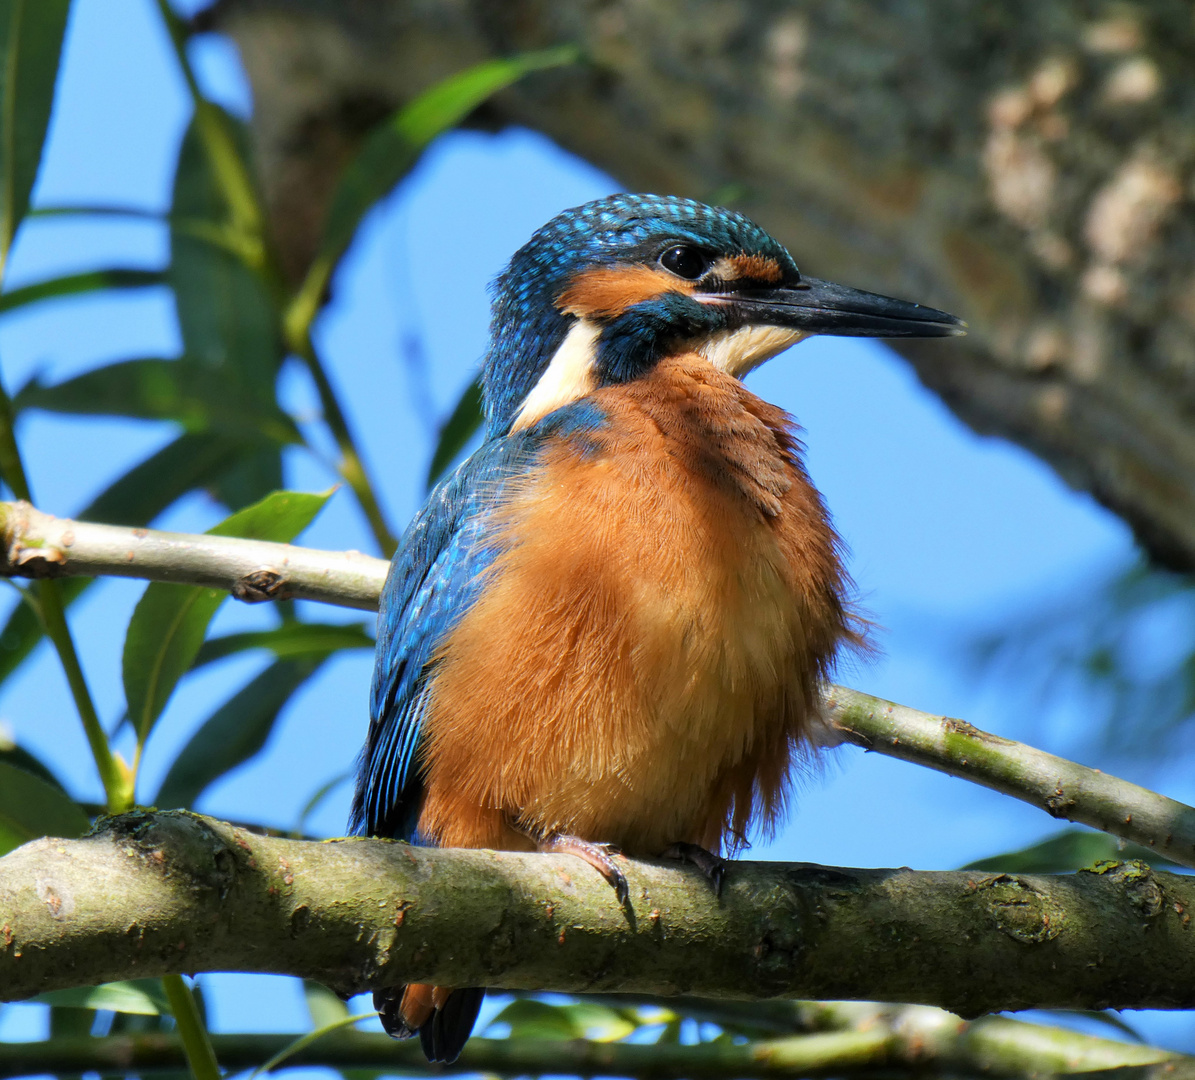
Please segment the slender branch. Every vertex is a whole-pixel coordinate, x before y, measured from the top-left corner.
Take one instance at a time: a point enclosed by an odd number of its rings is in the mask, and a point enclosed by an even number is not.
[[[227,590],[236,598],[248,602],[285,599],[307,599],[375,611],[388,563],[356,552],[326,552],[291,545],[196,534],[179,534],[146,529],[108,526],[52,517],[25,503],[0,503],[0,575],[37,578],[107,575],[202,585]]]
[[[838,1075],[887,1069],[1013,1077],[1156,1064],[1190,1064],[1193,1059],[1153,1047],[1133,1045],[997,1017],[967,1023],[941,1010],[917,1007],[881,1012],[863,1005],[868,1022],[846,1030],[737,1044],[658,1045],[565,1040],[472,1038],[458,1061],[436,1070],[444,1074],[485,1073],[506,1076],[557,1074],[587,1076],[651,1076],[657,1080],[757,1078]],[[140,1072],[180,1067],[185,1061],[176,1035],[155,1035],[59,1039],[43,1042],[0,1044],[0,1078],[37,1073]],[[287,1067],[372,1068],[422,1072],[427,1068],[414,1042],[398,1043],[384,1035],[350,1030],[330,1034],[287,1058]],[[293,1035],[214,1035],[212,1043],[228,1070],[259,1067],[291,1042]]]
[[[297,597],[374,611],[388,569],[387,562],[355,552],[333,552],[247,540],[98,525],[56,518],[23,503],[0,503],[0,575],[41,578],[72,575],[113,575],[190,583],[225,589],[244,601]],[[866,749],[907,760],[979,783],[1036,805],[1054,817],[1089,825],[1149,847],[1179,864],[1195,867],[1195,809],[1108,774],[984,732],[960,720],[927,714],[836,685],[827,690],[828,718],[839,736]]]
[[[133,778],[113,754],[86,681],[66,616],[66,606],[59,584],[53,580],[41,580],[38,586],[41,621],[61,664],[103,786],[109,812],[119,813],[127,809],[133,804]],[[30,489],[15,432],[15,419],[11,400],[5,388],[0,384],[0,470],[11,489],[29,506]]]
[[[1105,864],[1096,871],[1061,876],[839,869],[799,864],[735,863],[718,898],[700,873],[664,864],[626,861],[634,917],[626,915],[601,877],[573,857],[415,847],[378,839],[315,843],[258,836],[186,812],[137,812],[103,820],[97,832],[81,840],[35,840],[0,860],[0,999],[21,999],[46,990],[138,976],[244,970],[303,976],[345,993],[410,981],[575,992],[621,992],[755,998],[792,997],[873,999],[936,1005],[965,1016],[1020,1008],[1195,1007],[1195,936],[1187,912],[1195,908],[1195,878],[1152,871],[1142,863]]]
[[[180,974],[163,976],[162,985],[174,1017],[186,1062],[195,1080],[219,1080],[221,1074],[212,1043],[193,993]]]
[[[397,541],[389,527],[375,493],[375,488],[371,480],[347,419],[311,340],[309,324],[297,327],[287,326],[287,334],[291,349],[302,359],[310,374],[319,396],[325,422],[335,441],[340,454],[336,467],[338,473],[353,492],[365,516],[379,548],[387,559],[393,555],[397,547]]]
[[[1041,808],[1052,816],[1090,826],[1152,848],[1165,857],[1184,866],[1195,867],[1195,808],[1105,773],[1075,763],[1018,742],[987,733],[962,720],[928,714],[836,685],[826,694],[830,724],[848,742],[986,786]]]

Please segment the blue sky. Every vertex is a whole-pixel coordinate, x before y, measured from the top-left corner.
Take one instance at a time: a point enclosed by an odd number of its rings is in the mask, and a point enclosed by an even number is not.
[[[925,710],[961,716],[985,728],[1065,753],[1082,745],[1075,711],[1032,712],[1015,678],[983,679],[959,660],[957,644],[987,627],[1082,593],[1089,583],[1135,557],[1126,527],[1018,446],[973,434],[926,391],[899,357],[877,342],[815,338],[771,362],[750,378],[756,392],[794,412],[806,430],[809,468],[845,537],[862,604],[878,623],[879,658],[841,673],[848,684]],[[371,215],[335,281],[335,301],[317,326],[317,337],[395,524],[405,523],[421,499],[433,428],[467,383],[484,346],[488,315],[486,285],[533,229],[559,210],[616,189],[616,182],[533,133],[515,130],[498,134],[456,133],[436,143],[410,178]],[[108,204],[163,210],[168,206],[172,167],[190,106],[150,0],[76,0],[45,165],[34,194],[37,205]],[[757,845],[751,856],[841,864],[945,868],[1045,837],[1056,825],[1036,810],[973,786],[878,756],[844,748],[805,782],[792,819],[772,843]],[[350,766],[364,733],[370,660],[363,655],[336,659],[287,710],[264,754],[214,787],[200,805],[207,812],[289,826],[315,787]],[[166,292],[48,303],[0,321],[0,368],[10,391],[36,371],[57,378],[118,358],[177,355],[180,339]],[[20,434],[37,503],[58,515],[76,512],[96,490],[172,437],[165,425],[28,416]],[[165,229],[154,222],[40,220],[24,227],[6,287],[102,265],[162,267],[168,255]],[[65,684],[45,649],[0,691],[0,721],[55,766],[81,796],[100,793]],[[142,586],[112,581],[92,591],[72,619],[102,716],[114,721],[123,707],[119,677],[123,629]],[[250,657],[191,678],[161,724],[144,764],[150,791],[197,724],[263,661]],[[228,1030],[297,1028],[304,1023],[294,983],[262,977],[213,976],[216,1026]],[[194,43],[194,56],[207,91],[243,116],[252,104],[232,46],[211,37]],[[374,549],[359,515],[342,491],[304,539],[315,547]],[[1159,785],[1174,797],[1195,800],[1195,782],[1177,771],[1089,756],[1089,763]],[[223,515],[216,505],[196,495],[166,516],[164,527],[200,531]],[[333,482],[327,470],[297,452],[288,461],[288,486],[315,491]],[[29,1037],[39,1030],[38,1010],[21,1006],[0,1011],[0,1037]],[[348,789],[340,788],[309,825],[329,835],[343,830]],[[300,414],[314,410],[314,396],[299,369],[286,369],[285,399]],[[1191,1041],[1187,1017],[1146,1018],[1157,1038]],[[228,604],[215,629],[258,624],[263,613]],[[817,251],[796,252],[801,267],[818,274]]]

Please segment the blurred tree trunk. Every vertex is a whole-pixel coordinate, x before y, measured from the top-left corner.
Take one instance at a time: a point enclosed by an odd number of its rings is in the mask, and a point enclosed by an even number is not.
[[[478,123],[529,125],[612,174],[627,188],[728,199],[783,239],[809,273],[947,308],[969,319],[972,334],[961,341],[898,344],[923,381],[975,429],[1016,439],[1127,520],[1158,564],[1195,570],[1195,64],[1195,18],[1184,0],[1123,4],[1084,0],[797,0],[221,0],[198,24],[230,33],[240,48],[255,92],[254,132],[259,165],[284,263],[297,277],[314,249],[327,194],[343,161],[367,126],[420,89],[480,58],[564,42],[581,44],[588,63],[533,77],[488,107]]]

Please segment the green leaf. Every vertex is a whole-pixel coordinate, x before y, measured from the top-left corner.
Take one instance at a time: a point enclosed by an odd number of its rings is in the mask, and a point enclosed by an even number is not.
[[[28,209],[29,198],[40,164],[43,143],[50,116],[62,44],[70,0],[6,0],[0,7],[0,274],[18,227]]]
[[[311,980],[304,980],[303,985],[305,1000],[313,1028],[319,1028],[329,1024],[340,1022],[350,1015],[346,1003],[333,992],[321,984]]]
[[[0,761],[0,855],[30,840],[44,836],[71,838],[81,836],[90,826],[87,814],[59,788],[30,772],[4,761]]]
[[[140,979],[108,983],[90,987],[79,987],[47,992],[30,999],[35,1002],[54,1006],[81,1009],[102,1010],[135,1015],[156,1015],[168,1013],[168,1005],[161,991],[159,979]]]
[[[269,630],[241,632],[205,641],[196,658],[193,669],[253,649],[270,649],[278,659],[294,659],[328,655],[336,651],[346,649],[372,649],[376,643],[363,624],[310,623],[294,621]]]
[[[309,526],[335,492],[336,487],[320,493],[285,491],[274,491],[258,502],[231,515],[222,522],[207,531],[208,535],[227,536],[283,543],[290,543]]]
[[[247,402],[241,395],[230,393],[226,379],[217,369],[185,358],[176,360],[156,359],[126,360],[100,367],[50,386],[35,378],[14,397],[14,410],[34,409],[81,415],[114,415],[174,421],[191,431],[216,430],[266,439],[282,444],[302,442],[293,420],[272,402]]]
[[[252,444],[222,433],[185,433],[137,465],[113,483],[76,516],[82,520],[138,527],[146,526],[184,495],[199,488],[210,485],[238,461]]]
[[[426,146],[439,135],[453,127],[497,91],[507,87],[530,72],[574,62],[580,54],[572,45],[483,62],[435,85],[375,127],[341,177],[328,209],[320,250],[286,317],[292,341],[306,332],[321,301],[334,266],[348,246],[365,214],[411,169]]]
[[[274,384],[283,356],[277,309],[262,274],[235,255],[196,236],[193,229],[179,227],[179,219],[201,220],[223,227],[227,213],[225,197],[214,175],[196,123],[193,119],[182,142],[174,181],[171,238],[172,261],[167,275],[173,287],[185,355],[223,373],[234,387],[258,403],[274,401]],[[227,114],[223,115],[244,158],[248,158],[249,144],[244,125]]]
[[[167,280],[160,271],[117,268],[84,272],[37,282],[0,294],[0,314],[35,302],[112,289],[140,288],[163,285]]]
[[[245,1080],[254,1080],[258,1077],[274,1070],[292,1056],[321,1038],[330,1033],[363,1020],[375,1018],[376,1014],[371,1012],[348,1016],[335,1020],[302,1035],[291,1042],[267,1061],[253,1069]]]
[[[254,503],[270,492],[281,489],[283,482],[281,447],[275,445],[261,445],[248,449],[226,471],[215,477],[209,488],[213,497],[229,509],[238,510]]]
[[[480,380],[474,379],[465,390],[450,416],[440,428],[437,445],[430,464],[426,484],[430,491],[450,464],[454,461],[483,422],[482,392]]]
[[[65,1038],[90,1036],[96,1017],[95,1010],[73,1007],[51,1006],[49,1010],[49,1033],[51,1041]],[[83,1074],[60,1074],[55,1074],[58,1080],[73,1080]]]
[[[639,1024],[633,1019],[630,1010],[615,1009],[608,1006],[584,1002],[553,1004],[533,998],[517,998],[493,1019],[492,1024],[509,1024],[510,1038],[545,1039],[591,1039],[595,1041],[611,1041],[625,1037],[638,1028]]]
[[[261,751],[282,709],[298,689],[321,665],[323,658],[316,659],[276,661],[215,711],[189,741],[176,758],[153,801],[155,805],[165,808],[190,807],[212,782]]]
[[[1067,829],[1056,835],[1023,849],[992,856],[969,863],[961,869],[1000,873],[1062,873],[1081,869],[1102,860],[1116,860],[1139,859],[1155,867],[1163,867],[1176,865],[1150,849],[1137,844],[1123,843],[1110,834],[1082,829]]]
[[[172,260],[168,275],[174,292],[185,356],[210,369],[224,382],[226,394],[237,399],[239,412],[279,416],[274,385],[284,356],[278,306],[267,277],[265,251],[257,240],[231,235],[227,221],[228,209],[224,190],[214,173],[197,118],[193,119],[181,146],[174,184],[171,235]],[[261,445],[238,461],[213,487],[213,494],[228,507],[239,507],[253,502],[283,484],[280,447]],[[231,133],[231,141],[243,160],[248,160],[249,144],[244,124],[209,104],[205,106],[214,122]],[[200,229],[206,222],[214,234],[245,241],[239,249],[234,242],[221,247]]]
[[[128,714],[141,744],[145,741],[183,674],[190,668],[202,644],[209,623],[228,594],[221,590],[156,582],[147,587],[135,609],[126,634],[122,666]],[[279,491],[236,513],[208,531],[208,535],[235,536],[288,543],[308,526],[333,492],[318,494]]]

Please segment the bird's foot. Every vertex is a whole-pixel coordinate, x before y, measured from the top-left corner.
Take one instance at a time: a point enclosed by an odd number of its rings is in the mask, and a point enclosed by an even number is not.
[[[582,859],[599,872],[614,889],[620,905],[630,912],[629,888],[625,875],[615,861],[615,857],[622,853],[614,845],[589,841],[574,836],[562,834],[553,834],[537,842],[537,850],[543,853],[559,853],[570,854]]]
[[[670,846],[663,854],[663,857],[688,863],[698,868],[710,882],[716,896],[720,898],[724,877],[730,861],[696,844],[685,842],[678,842]]]

